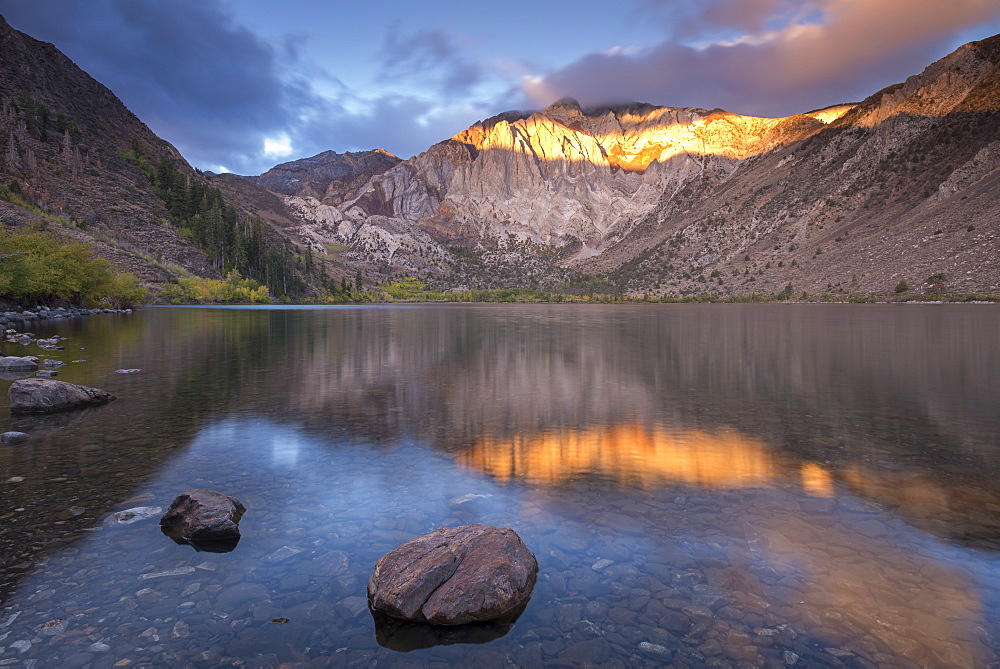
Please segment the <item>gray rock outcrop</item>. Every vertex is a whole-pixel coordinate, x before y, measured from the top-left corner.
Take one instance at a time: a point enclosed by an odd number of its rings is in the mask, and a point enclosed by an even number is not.
[[[8,392],[12,414],[49,413],[104,404],[116,399],[115,395],[99,389],[46,379],[25,379],[12,382]]]
[[[380,558],[368,583],[368,595],[373,611],[398,619],[442,625],[455,625],[500,619],[516,613],[527,603],[536,580],[538,562],[513,529],[474,524],[455,528],[443,527],[409,542]]]

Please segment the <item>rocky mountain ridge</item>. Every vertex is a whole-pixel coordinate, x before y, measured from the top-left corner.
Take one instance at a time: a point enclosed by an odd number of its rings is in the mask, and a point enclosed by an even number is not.
[[[573,100],[562,100],[537,113],[508,112],[482,122],[372,178],[355,196],[338,205],[297,201],[302,234],[351,246],[359,260],[437,278],[445,286],[456,283],[455,263],[435,252],[432,241],[452,252],[462,248],[482,258],[496,252],[610,276],[624,293],[652,295],[798,293],[891,294],[900,286],[993,293],[1000,291],[1000,269],[990,260],[999,252],[997,210],[1000,36],[966,45],[903,83],[880,91],[861,103],[840,105],[780,119],[746,117],[720,110],[682,109],[642,105],[584,110]]]
[[[357,190],[372,177],[382,173],[401,162],[399,158],[382,149],[375,149],[370,151],[338,153],[334,151],[326,151],[311,157],[279,164],[259,176],[246,176],[242,177],[280,195],[313,198],[325,204],[339,204],[354,196]]]

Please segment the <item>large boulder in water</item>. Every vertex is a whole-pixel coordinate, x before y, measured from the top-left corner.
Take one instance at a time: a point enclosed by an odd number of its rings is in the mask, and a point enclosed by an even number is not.
[[[210,489],[194,489],[177,496],[160,520],[161,530],[180,543],[188,543],[197,548],[203,547],[208,550],[215,550],[212,545],[218,542],[234,547],[240,535],[238,524],[246,509],[240,501],[235,498]]]
[[[528,600],[536,580],[538,562],[513,529],[474,524],[455,528],[444,527],[406,543],[378,560],[367,587],[369,600],[374,611],[399,619],[442,625],[460,625],[472,622],[495,620],[519,612]]]
[[[49,413],[103,404],[116,399],[115,395],[99,389],[46,379],[25,379],[12,382],[8,392],[12,414]]]

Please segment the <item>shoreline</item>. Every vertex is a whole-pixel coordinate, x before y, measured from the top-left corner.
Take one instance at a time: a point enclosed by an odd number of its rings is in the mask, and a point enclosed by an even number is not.
[[[15,326],[38,321],[54,320],[105,313],[134,313],[132,308],[124,309],[97,308],[89,309],[72,307],[68,308],[60,307],[52,308],[40,306],[32,310],[26,309],[22,311],[6,311],[0,312],[0,328],[8,328]]]

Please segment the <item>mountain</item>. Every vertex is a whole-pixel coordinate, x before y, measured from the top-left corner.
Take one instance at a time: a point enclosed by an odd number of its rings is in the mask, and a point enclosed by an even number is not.
[[[862,100],[783,118],[757,118],[724,111],[641,104],[586,109],[566,98],[538,112],[511,111],[486,119],[405,161],[380,150],[319,155],[279,165],[258,176],[212,175],[193,170],[170,144],[157,137],[112,94],[53,47],[18,32],[0,21],[0,222],[11,227],[34,221],[73,239],[95,242],[99,253],[154,286],[188,275],[217,276],[233,268],[268,284],[274,294],[322,297],[360,272],[366,285],[413,275],[440,289],[533,287],[657,296],[780,294],[893,296],[898,292],[1000,293],[1000,75],[1000,36],[968,44],[902,83]]]
[[[3,54],[0,70],[0,140],[4,153],[0,166],[0,178],[8,196],[0,200],[0,217],[7,225],[38,219],[65,223],[57,226],[63,234],[81,241],[95,241],[100,255],[152,282],[169,280],[169,273],[157,265],[173,265],[200,276],[214,274],[206,255],[164,222],[170,217],[164,203],[157,197],[142,170],[124,156],[130,152],[167,156],[184,166],[182,157],[173,147],[156,136],[107,89],[77,67],[51,44],[39,42],[11,28],[0,16],[0,50]],[[12,185],[21,194],[16,199],[8,195]]]
[[[280,195],[313,198],[325,204],[338,204],[350,198],[372,177],[382,173],[398,164],[401,160],[384,150],[376,149],[371,151],[338,153],[329,150],[314,156],[277,165],[261,175],[242,177]]]
[[[446,285],[475,283],[542,284],[566,278],[565,269],[609,275],[625,293],[655,295],[785,293],[892,294],[902,280],[913,288],[996,293],[1000,288],[997,207],[1000,151],[999,36],[964,46],[903,83],[885,89],[862,101],[777,119],[754,118],[717,110],[659,107],[644,104],[584,110],[574,100],[562,100],[539,113],[508,112],[482,122],[372,178],[356,195],[338,204],[298,205],[305,234],[351,246],[358,260],[405,272],[420,271]],[[476,277],[458,271],[469,254],[486,263]],[[526,271],[505,276],[489,264],[498,256]],[[439,253],[446,248],[457,261]]]
[[[13,29],[0,17],[0,145],[0,224],[6,227],[38,225],[72,240],[94,243],[97,254],[153,286],[174,282],[185,276],[217,277],[233,267],[269,285],[274,293],[307,294],[326,277],[309,277],[299,269],[299,247],[277,229],[263,224],[253,213],[223,199],[208,177],[193,169],[173,146],[155,135],[112,92],[89,76],[51,44],[43,43]]]

